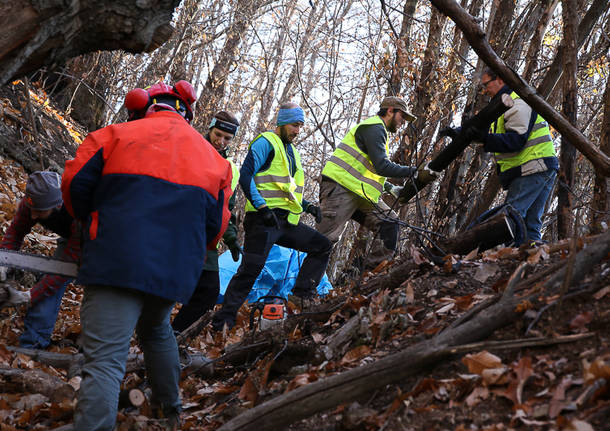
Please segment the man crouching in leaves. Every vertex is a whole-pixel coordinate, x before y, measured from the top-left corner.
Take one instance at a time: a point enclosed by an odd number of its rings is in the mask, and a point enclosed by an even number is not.
[[[136,89],[128,93],[125,104],[133,121],[109,126],[89,134],[77,151],[75,159],[66,163],[62,186],[64,201],[69,212],[84,223],[83,259],[76,282],[85,286],[81,310],[82,344],[85,359],[75,415],[75,429],[81,431],[112,430],[116,421],[120,385],[123,378],[132,335],[135,329],[144,355],[147,375],[153,394],[152,404],[160,408],[171,429],[179,429],[181,404],[179,393],[180,364],[177,345],[169,320],[175,301],[187,303],[195,288],[207,250],[214,247],[226,228],[229,219],[228,202],[231,195],[231,165],[189,124],[193,117],[192,104],[197,98],[189,82],[179,80],[174,86],[158,83],[146,89]]]

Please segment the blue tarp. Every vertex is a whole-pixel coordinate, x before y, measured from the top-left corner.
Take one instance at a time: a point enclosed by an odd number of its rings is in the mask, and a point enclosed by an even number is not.
[[[292,292],[300,266],[306,256],[306,253],[275,245],[271,249],[265,265],[246,300],[252,302],[265,295],[273,295],[285,297]],[[231,279],[237,270],[241,262],[241,256],[239,262],[234,262],[229,251],[228,251],[219,256],[220,294],[219,293],[218,303],[222,303],[226,289]],[[326,295],[333,287],[325,274],[317,288],[318,295]]]

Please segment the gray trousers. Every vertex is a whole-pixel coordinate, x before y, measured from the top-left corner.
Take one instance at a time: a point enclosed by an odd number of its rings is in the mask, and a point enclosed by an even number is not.
[[[316,226],[317,230],[328,238],[334,244],[338,242],[345,229],[348,220],[354,220],[369,229],[376,235],[369,252],[364,261],[364,269],[372,269],[384,260],[391,259],[396,248],[398,237],[399,228],[397,224],[384,219],[388,217],[398,218],[397,214],[388,207],[381,199],[374,205],[369,201],[343,187],[334,181],[324,178],[321,183],[319,200],[322,213],[322,221]]]

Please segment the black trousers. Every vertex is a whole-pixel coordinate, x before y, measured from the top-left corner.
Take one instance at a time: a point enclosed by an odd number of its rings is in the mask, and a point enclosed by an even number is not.
[[[198,281],[196,288],[188,303],[183,305],[172,322],[172,326],[175,331],[182,332],[207,312],[213,308],[218,298],[220,288],[219,275],[218,271],[203,270]]]
[[[288,223],[285,217],[285,212],[275,209],[281,228],[265,226],[259,214],[255,212],[249,213],[245,216],[243,225],[245,230],[244,251],[241,264],[236,273],[231,280],[225,294],[222,308],[213,317],[213,327],[219,331],[225,323],[230,327],[234,326],[237,312],[247,297],[253,285],[264,266],[271,248],[274,244],[308,253],[299,271],[293,290],[294,296],[309,297],[316,295],[316,288],[324,274],[332,248],[332,244],[326,237],[310,227],[302,223],[295,225]]]

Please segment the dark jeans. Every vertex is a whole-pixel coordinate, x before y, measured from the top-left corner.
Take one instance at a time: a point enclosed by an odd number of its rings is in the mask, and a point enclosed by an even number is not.
[[[219,275],[218,271],[203,270],[198,281],[196,288],[188,303],[183,305],[173,321],[172,326],[175,331],[182,332],[207,312],[213,308],[218,298],[220,288]]]
[[[228,285],[221,310],[214,315],[213,326],[216,330],[220,330],[225,323],[230,327],[234,326],[237,312],[247,297],[253,285],[264,266],[271,248],[274,244],[308,253],[299,271],[293,290],[294,295],[304,297],[310,297],[316,294],[316,288],[325,272],[332,246],[331,242],[326,237],[315,230],[301,223],[294,225],[288,223],[285,217],[279,217],[280,228],[265,226],[259,214],[254,212],[246,215],[243,223],[245,232],[243,259],[240,266]],[[278,210],[273,210],[278,214],[283,214]]]
[[[527,235],[527,240],[541,240],[542,217],[544,213],[545,204],[552,190],[557,173],[554,169],[545,171],[522,177],[515,178],[510,184],[505,202],[513,206],[521,215],[526,223]]]

